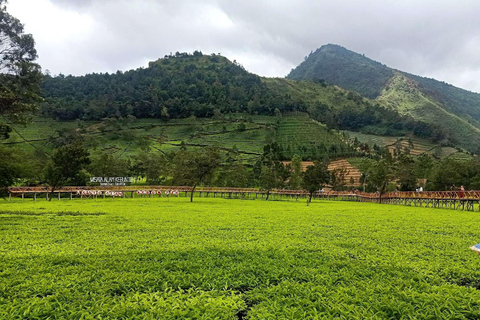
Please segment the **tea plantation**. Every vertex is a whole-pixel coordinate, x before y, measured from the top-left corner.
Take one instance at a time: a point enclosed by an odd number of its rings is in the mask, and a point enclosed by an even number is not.
[[[480,257],[468,248],[480,241],[480,213],[384,205],[340,202],[315,202],[307,207],[305,202],[279,201],[209,199],[201,198],[192,203],[185,198],[157,199],[129,199],[38,201],[0,201],[0,319],[443,319],[480,319]]]

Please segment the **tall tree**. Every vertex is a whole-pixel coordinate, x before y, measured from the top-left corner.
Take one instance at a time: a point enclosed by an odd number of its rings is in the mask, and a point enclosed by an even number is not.
[[[17,182],[22,178],[33,175],[33,173],[28,171],[29,164],[27,159],[29,158],[25,152],[21,149],[6,147],[0,145],[0,195],[6,194],[7,188]]]
[[[410,191],[414,190],[417,186],[417,176],[415,168],[415,159],[411,156],[407,154],[400,154],[397,160],[397,173],[396,175],[398,179],[398,183],[400,184],[400,191]]]
[[[310,203],[312,200],[313,194],[318,190],[322,189],[328,183],[330,179],[330,175],[329,173],[327,164],[322,162],[316,161],[313,166],[308,166],[303,176],[303,180],[302,184],[303,188],[309,192],[309,198],[307,203]]]
[[[121,159],[111,154],[105,153],[101,153],[101,154],[92,159],[91,163],[88,170],[91,174],[95,176],[110,177],[114,177],[127,176],[129,173],[129,161]]]
[[[162,183],[165,179],[167,175],[168,171],[168,163],[166,158],[163,154],[159,153],[153,153],[142,151],[141,150],[138,154],[132,157],[133,161],[131,168],[131,172],[137,176],[146,177],[147,184],[158,184]]]
[[[218,150],[213,148],[207,148],[209,149],[195,150],[196,151],[182,150],[178,151],[174,159],[172,176],[173,174],[173,183],[177,185],[191,185],[192,187],[190,201],[193,202],[193,196],[196,186],[203,184],[207,184],[213,178],[215,170],[219,167],[221,158]]]
[[[348,169],[344,168],[337,168],[332,171],[330,175],[332,187],[335,190],[339,191],[344,189],[347,182],[346,177],[349,173]]]
[[[466,185],[467,180],[465,176],[467,172],[468,163],[462,161],[458,161],[451,157],[448,157],[439,162],[433,174],[432,181],[432,186],[434,190],[451,190],[457,188],[461,185]],[[466,187],[468,188],[468,184]]]
[[[61,186],[70,185],[85,185],[87,176],[82,172],[90,164],[89,153],[81,143],[76,142],[74,143],[62,146],[54,150],[50,160],[47,164],[45,170],[45,181],[52,189],[52,193]]]
[[[266,201],[268,200],[270,195],[270,191],[275,188],[283,188],[285,181],[288,177],[288,172],[285,168],[282,162],[280,161],[281,157],[280,146],[276,143],[272,143],[264,146],[264,152],[261,159],[257,165],[259,169],[259,184],[262,189],[267,191]]]
[[[9,14],[6,9],[6,0],[0,0],[0,114],[4,123],[0,122],[0,131],[8,132],[8,122],[17,121],[26,121],[29,113],[34,111],[41,100],[40,93],[40,86],[42,78],[40,66],[34,62],[37,57],[34,40],[31,34],[24,34],[24,28],[21,22]]]
[[[246,166],[243,164],[239,158],[238,154],[235,150],[228,153],[224,161],[217,172],[213,185],[220,187],[233,187],[244,188],[249,185],[251,176],[251,172],[247,170]]]
[[[385,192],[389,183],[394,180],[396,172],[395,162],[394,164],[391,157],[387,157],[376,160],[372,159],[364,159],[360,167],[363,177],[364,183],[369,191],[377,191],[381,194]]]
[[[291,189],[297,190],[301,187],[302,179],[302,158],[298,155],[297,154],[292,157],[291,167],[291,171],[289,183]]]
[[[6,9],[6,0],[0,0],[0,140],[8,138],[12,129],[9,123],[13,122],[26,121],[28,113],[36,109],[37,103],[41,101],[40,94],[41,73],[39,66],[33,62],[37,56],[34,46],[34,41],[32,36],[28,34],[24,34],[23,26],[20,21],[9,14]],[[4,189],[22,177],[24,158],[22,159],[23,154],[17,150],[6,148],[0,149],[0,189]]]

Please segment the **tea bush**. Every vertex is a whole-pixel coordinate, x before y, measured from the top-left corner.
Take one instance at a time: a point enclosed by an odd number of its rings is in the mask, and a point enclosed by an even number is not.
[[[0,201],[0,319],[340,319],[480,319],[480,258],[468,248],[480,241],[480,217],[478,213],[384,205],[341,202],[314,202],[308,208],[304,202],[287,201],[233,200],[198,198],[193,204],[182,198],[144,198],[130,199],[26,201]]]

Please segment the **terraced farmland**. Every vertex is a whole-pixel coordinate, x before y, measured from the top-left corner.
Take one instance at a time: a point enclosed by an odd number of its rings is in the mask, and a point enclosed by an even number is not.
[[[428,140],[419,138],[403,137],[400,136],[396,137],[379,136],[350,131],[343,131],[352,139],[357,138],[360,142],[369,144],[371,146],[376,145],[380,147],[388,147],[388,148],[392,154],[396,148],[396,144],[400,143],[402,152],[408,151],[411,155],[429,154],[441,158],[447,157],[456,154],[455,157],[458,157],[462,159],[469,159],[470,155],[451,147],[435,144]]]
[[[398,145],[402,152],[407,152],[412,155],[419,155],[424,153],[431,154],[433,150],[436,146],[426,141],[418,139],[401,139],[400,141],[396,141],[394,144],[388,145],[388,148],[392,154],[396,150]]]
[[[330,171],[337,170],[345,170],[346,173],[345,178],[345,184],[349,186],[352,186],[357,187],[361,185],[360,181],[361,173],[358,169],[351,165],[352,164],[345,159],[339,159],[341,160],[337,160],[330,162],[328,168]]]
[[[307,114],[301,113],[295,113],[281,118],[277,127],[276,141],[282,148],[284,153],[287,157],[291,157],[296,154],[301,155],[304,159],[309,158],[316,158],[324,154],[328,153],[332,156],[352,155],[355,151],[346,144],[342,135],[336,132],[329,130],[323,125],[309,118]]]
[[[399,139],[403,137],[397,136],[399,137],[387,136],[380,136],[368,134],[352,131],[342,131],[348,134],[351,139],[357,138],[360,142],[369,144],[369,145],[373,147],[375,145],[382,147],[393,144]]]
[[[182,140],[187,146],[196,147],[217,146],[225,150],[236,149],[246,161],[256,159],[263,150],[263,146],[271,141],[275,135],[273,126],[275,122],[275,117],[259,116],[254,117],[240,114],[227,119],[185,119],[171,120],[167,122],[156,119],[139,119],[120,127],[111,127],[101,122],[81,122],[77,121],[65,122],[55,121],[51,119],[41,118],[37,119],[26,127],[15,125],[16,132],[12,133],[10,138],[2,143],[19,145],[31,150],[36,147],[48,151],[53,148],[49,140],[57,135],[56,131],[62,129],[76,129],[83,128],[89,136],[88,142],[91,148],[114,154],[125,158],[137,153],[139,149],[139,140],[146,140],[150,142],[151,148],[155,151],[166,152],[170,150],[177,150]]]
[[[362,203],[330,202],[314,202],[308,207],[304,202],[286,201],[250,201],[200,198],[193,203],[182,197],[167,199],[163,198],[46,201],[0,201],[0,319],[307,319],[480,319],[480,258],[468,247],[479,242],[480,215],[465,212]]]
[[[346,170],[345,181],[346,186],[352,186],[357,187],[361,185],[360,181],[361,173],[358,169],[351,164],[348,160],[344,159],[335,160],[330,162],[328,166],[328,171],[339,170]],[[302,161],[302,171],[306,171],[307,167],[315,165],[313,161]],[[285,161],[284,164],[288,164],[292,162],[289,161]],[[350,182],[353,181],[353,183]]]

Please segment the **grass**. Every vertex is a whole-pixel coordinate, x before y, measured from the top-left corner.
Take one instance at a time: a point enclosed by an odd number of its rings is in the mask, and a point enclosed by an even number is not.
[[[340,318],[345,319],[478,319],[480,315],[480,258],[467,248],[479,242],[480,216],[476,213],[385,205],[338,202],[315,202],[307,207],[304,202],[209,199],[201,198],[190,204],[187,198],[155,198],[87,200],[0,202],[0,319],[296,319]]]

